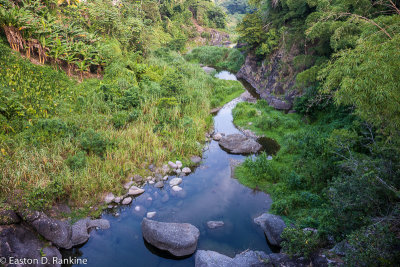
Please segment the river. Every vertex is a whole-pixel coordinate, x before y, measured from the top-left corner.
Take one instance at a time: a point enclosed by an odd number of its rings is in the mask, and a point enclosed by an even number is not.
[[[164,188],[160,189],[148,184],[144,187],[145,193],[139,196],[128,206],[119,206],[104,213],[102,218],[109,220],[111,224],[111,228],[107,230],[95,230],[91,232],[91,237],[85,245],[63,252],[64,257],[71,256],[87,259],[87,266],[172,266],[194,266],[194,255],[178,259],[156,249],[144,241],[141,232],[141,221],[148,211],[157,211],[156,216],[151,219],[167,222],[184,222],[194,224],[200,231],[198,249],[213,250],[226,255],[232,256],[247,249],[271,252],[262,230],[253,222],[253,218],[268,210],[272,201],[267,194],[247,188],[231,177],[230,160],[243,160],[245,156],[229,154],[220,148],[217,142],[213,140],[206,143],[202,157],[202,163],[189,175],[183,178],[181,186],[183,190],[179,192],[173,192],[167,182]],[[215,132],[229,134],[241,132],[233,125],[232,110],[241,99],[237,98],[226,104],[214,117],[214,124]],[[208,229],[206,223],[211,220],[222,220],[225,224],[222,228]],[[215,75],[221,79],[236,79],[235,75],[225,71]]]

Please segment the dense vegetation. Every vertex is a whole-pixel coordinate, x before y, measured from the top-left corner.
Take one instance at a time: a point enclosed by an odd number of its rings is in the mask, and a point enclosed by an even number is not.
[[[232,49],[224,47],[210,46],[202,46],[194,48],[191,52],[187,54],[185,58],[189,61],[195,62],[203,64],[217,68],[217,69],[228,70],[234,73],[238,72],[244,62],[245,58],[243,54],[236,49]]]
[[[308,257],[322,248],[331,248],[335,242],[345,240],[349,245],[344,259],[347,266],[395,266],[400,260],[399,248],[400,244],[400,150],[399,124],[400,120],[400,77],[398,71],[400,64],[400,14],[398,1],[306,0],[263,0],[250,2],[258,9],[251,14],[247,14],[237,28],[241,42],[247,43],[247,49],[257,55],[259,61],[265,63],[279,51],[286,55],[279,66],[281,70],[295,76],[295,83],[292,89],[303,95],[296,100],[294,108],[299,114],[284,114],[273,110],[260,100],[256,105],[240,103],[234,112],[235,123],[280,141],[281,149],[273,160],[268,160],[264,153],[253,160],[249,158],[237,171],[237,175],[244,184],[262,189],[273,195],[272,212],[285,216],[295,226],[285,231],[284,249],[292,255]],[[302,231],[306,227],[316,228],[319,232]]]
[[[218,80],[207,74],[196,64],[189,63],[177,52],[185,49],[199,33],[191,22],[194,15],[204,26],[223,26],[224,13],[210,2],[195,1],[177,2],[171,1],[134,3],[130,1],[119,1],[114,5],[112,1],[96,0],[79,3],[75,1],[61,1],[59,6],[55,1],[3,1],[0,7],[0,21],[2,29],[0,43],[0,199],[15,204],[25,203],[34,208],[44,208],[58,201],[66,201],[72,206],[87,208],[97,204],[105,192],[122,193],[122,185],[132,175],[138,173],[144,175],[149,164],[160,166],[168,160],[184,159],[201,153],[204,134],[211,125],[210,109],[219,106],[236,96],[241,87],[238,82]]]

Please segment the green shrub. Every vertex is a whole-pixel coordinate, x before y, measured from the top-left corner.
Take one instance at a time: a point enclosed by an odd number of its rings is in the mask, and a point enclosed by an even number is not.
[[[383,224],[375,224],[370,226],[362,228],[354,232],[348,236],[348,241],[351,248],[346,251],[345,262],[346,266],[396,266],[400,261],[400,250],[398,249],[400,245],[400,241],[398,237],[389,227],[389,225]]]
[[[75,137],[79,132],[79,128],[72,124],[65,123],[65,122],[59,119],[39,119],[34,125],[26,130],[23,135],[27,141],[36,145],[42,144],[49,143],[56,140]]]
[[[114,114],[111,120],[113,124],[116,129],[120,129],[124,127],[128,122],[129,118],[129,114],[126,112],[119,112]]]
[[[79,138],[80,145],[82,149],[86,151],[88,153],[93,153],[101,157],[103,157],[103,156],[106,151],[108,145],[110,145],[110,141],[105,138],[102,134],[96,132],[92,129],[89,129],[84,132],[83,132]]]
[[[36,210],[45,208],[49,208],[52,203],[57,199],[63,196],[65,192],[64,191],[62,185],[60,181],[56,179],[56,180],[52,181],[49,185],[42,187],[37,187],[30,191],[28,195],[24,197],[27,204],[27,206],[31,209]]]
[[[284,230],[281,236],[284,240],[282,243],[282,248],[288,255],[293,256],[299,257],[303,256],[307,258],[311,256],[313,253],[317,252],[320,244],[320,241],[317,233],[312,232],[314,231],[292,228],[287,226]]]
[[[86,166],[86,157],[85,152],[81,151],[72,156],[70,156],[66,159],[66,163],[68,167],[72,170],[77,170],[82,168]]]

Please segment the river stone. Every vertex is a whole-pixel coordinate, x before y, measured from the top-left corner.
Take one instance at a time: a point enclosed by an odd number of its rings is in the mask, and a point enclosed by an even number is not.
[[[267,238],[269,243],[274,246],[280,246],[280,245],[282,241],[281,235],[286,226],[285,222],[282,220],[280,216],[275,215],[267,213],[265,213],[260,216],[254,219],[254,222],[259,225],[260,225],[264,232]]]
[[[53,258],[59,261],[63,260],[61,254],[55,246],[49,245],[45,242],[39,239],[37,234],[28,227],[23,224],[16,224],[18,225],[6,226],[0,226],[0,256],[9,259],[11,256],[15,259],[31,259],[37,260],[40,264],[31,264],[32,267],[46,266],[58,267],[62,265],[58,264],[52,264]],[[48,264],[41,264],[42,257],[47,258]],[[23,266],[21,265],[8,265],[11,266]],[[46,259],[42,259],[44,263]],[[3,266],[3,262],[0,265]]]
[[[177,168],[179,169],[174,170],[177,175],[178,175],[182,172],[181,169]]]
[[[164,182],[162,181],[157,182],[154,186],[157,188],[161,188],[164,187]]]
[[[123,198],[122,203],[124,205],[128,205],[132,202],[132,198],[130,197],[128,197],[124,199]]]
[[[142,233],[144,238],[147,242],[160,249],[169,251],[172,255],[177,256],[185,256],[193,254],[195,251],[197,246],[197,242],[200,234],[199,229],[192,225],[187,223],[174,223],[160,222],[144,218],[142,222]]]
[[[124,184],[124,188],[127,190],[132,186],[134,182],[132,181],[130,181]]]
[[[142,194],[144,191],[145,193],[145,190],[141,188],[135,187],[137,186],[133,186],[129,189],[128,194],[129,195],[134,196]]]
[[[147,212],[146,217],[150,219],[153,218],[156,214],[156,212]]]
[[[218,253],[214,251],[198,250],[195,256],[195,267],[243,267],[270,266],[274,266],[268,264],[265,260],[269,258],[268,255],[261,251],[254,251],[248,250],[236,255],[234,258],[231,258],[222,254]]]
[[[205,66],[201,68],[208,74],[210,74],[214,72],[215,70],[216,72],[216,69],[211,67]]]
[[[8,210],[1,210],[0,213],[0,225],[7,225],[19,223],[21,220],[19,216],[12,210],[10,209],[6,209]]]
[[[164,182],[165,181],[168,180],[168,176],[167,175],[163,177]]]
[[[106,204],[110,204],[115,198],[115,196],[111,193],[109,193],[105,196],[104,201]]]
[[[182,188],[177,185],[173,186],[172,185],[172,189],[174,192],[178,192],[182,190]]]
[[[143,177],[139,175],[135,174],[137,175],[134,175],[133,180],[136,182],[142,182],[143,181]]]
[[[222,221],[208,221],[207,224],[208,228],[213,229],[224,226],[224,222]]]
[[[183,165],[181,161],[176,161],[176,164],[179,169],[182,168]]]
[[[177,169],[178,168],[177,164],[171,161],[169,161],[168,164],[172,169]]]
[[[116,197],[114,200],[115,203],[119,204],[123,198],[124,197],[118,196],[120,197]]]
[[[182,183],[182,178],[174,178],[170,180],[169,183],[171,187],[178,185]]]
[[[191,169],[187,167],[184,167],[182,170],[182,171],[184,174],[188,174],[191,173]]]
[[[200,163],[202,159],[200,158],[202,157],[196,156],[192,156],[190,159],[192,163],[196,164]]]
[[[261,145],[254,140],[245,136],[241,134],[233,134],[226,136],[222,137],[220,141],[219,140],[219,145],[230,152],[230,153],[237,154],[250,154],[258,152],[262,147]]]
[[[220,141],[222,137],[222,134],[221,133],[217,133],[213,135],[213,139],[216,141]]]

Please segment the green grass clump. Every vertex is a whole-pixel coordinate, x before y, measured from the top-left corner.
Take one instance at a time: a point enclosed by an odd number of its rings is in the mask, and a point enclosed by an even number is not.
[[[186,55],[186,59],[190,61],[199,63],[211,66],[222,70],[226,70],[230,71],[234,73],[238,72],[241,67],[244,63],[245,57],[239,50],[224,47],[210,46],[203,46],[201,47],[194,48],[191,52]]]

